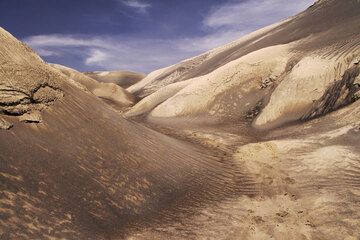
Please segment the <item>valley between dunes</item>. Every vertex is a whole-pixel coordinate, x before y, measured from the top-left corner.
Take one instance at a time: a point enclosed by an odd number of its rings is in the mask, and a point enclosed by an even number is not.
[[[195,57],[145,75],[138,73],[120,71],[83,73],[64,66],[44,62],[36,53],[5,30],[0,29],[0,239],[246,239],[360,239],[360,8],[360,2],[356,0],[319,0],[302,13],[247,35],[238,40]]]

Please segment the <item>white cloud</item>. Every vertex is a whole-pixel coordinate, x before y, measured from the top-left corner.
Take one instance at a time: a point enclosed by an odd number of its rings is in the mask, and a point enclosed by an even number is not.
[[[238,39],[246,33],[239,30],[227,30],[221,31],[220,30],[213,33],[210,33],[206,35],[201,37],[197,37],[189,38],[182,39],[176,42],[177,48],[182,51],[187,52],[204,52],[209,50],[226,44],[234,40]]]
[[[103,62],[105,62],[109,60],[109,55],[105,52],[101,50],[97,49],[90,49],[89,54],[85,61],[85,64],[89,65],[96,64],[94,65],[99,64]]]
[[[110,70],[117,69],[150,72],[152,70],[172,64],[190,56],[200,53],[200,51],[195,49],[187,52],[179,48],[181,40],[142,39],[132,38],[125,38],[117,36],[99,36],[91,37],[87,36],[61,35],[45,35],[35,36],[24,39],[25,42],[41,55],[44,56],[72,54],[76,49],[76,54],[83,59],[83,64],[91,67],[95,69]]]
[[[149,7],[150,9],[151,5],[151,4],[143,2],[139,0],[122,0],[121,3],[128,7],[130,7],[134,9],[140,13],[146,13]]]
[[[83,59],[83,64],[94,69],[109,70],[119,69],[120,70],[129,70],[146,72],[173,64],[185,59],[199,54],[208,50],[227,43],[231,40],[238,39],[243,33],[232,31],[218,32],[200,37],[173,39],[148,39],[126,38],[115,36],[90,37],[86,36],[66,35],[47,35],[33,36],[23,40],[43,57],[54,56],[63,56],[67,54],[74,54],[75,50],[77,55]]]

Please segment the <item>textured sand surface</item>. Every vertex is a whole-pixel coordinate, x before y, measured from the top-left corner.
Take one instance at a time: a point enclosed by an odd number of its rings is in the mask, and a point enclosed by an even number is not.
[[[262,79],[274,78],[281,75],[285,71],[287,59],[291,57],[286,46],[280,45],[259,50],[233,61],[204,76],[192,80],[187,86],[163,103],[155,108],[150,115],[153,117],[167,117],[186,116],[194,114],[202,114],[206,112],[210,109],[214,111],[218,111],[224,106],[218,106],[221,104],[230,104],[217,101],[216,97],[224,92],[237,88],[239,95],[254,94],[250,93],[259,87],[259,81]]]
[[[126,116],[133,116],[142,115],[147,112],[149,119],[162,118],[168,122],[179,122],[180,117],[186,121],[193,121],[205,118],[212,118],[214,123],[229,121],[241,121],[245,118],[255,118],[254,126],[262,129],[278,127],[283,124],[325,113],[321,108],[335,109],[340,106],[348,104],[356,90],[348,84],[342,89],[336,89],[344,85],[335,83],[337,81],[347,81],[342,78],[346,71],[350,71],[358,61],[360,50],[359,2],[354,0],[344,1],[334,1],[318,2],[304,12],[283,22],[262,29],[232,43],[191,59],[153,73],[130,89],[134,94],[143,99]],[[334,92],[343,91],[333,101],[338,102],[330,108],[327,102],[320,104],[324,97],[330,91]],[[175,83],[176,91],[170,86],[168,93],[164,94],[165,86]],[[159,100],[158,95],[163,97]],[[179,83],[186,80],[183,84]],[[165,95],[168,99],[164,100]]]
[[[195,206],[200,199],[202,203],[217,201],[229,195],[252,194],[255,190],[250,179],[237,168],[233,168],[234,161],[224,162],[205,149],[166,136],[138,124],[127,121],[119,113],[89,92],[85,91],[60,72],[46,64],[29,49],[19,42],[4,30],[0,28],[1,54],[1,61],[12,65],[1,65],[0,78],[5,89],[12,89],[1,94],[1,122],[2,128],[0,134],[0,190],[0,237],[4,239],[123,239],[125,234],[142,222],[152,219],[161,219],[167,209],[173,209],[174,213],[183,206]],[[62,93],[57,99],[49,99],[36,95],[42,84],[46,86],[56,86],[56,93]],[[7,102],[14,110],[25,105],[26,111],[20,117],[7,110]],[[33,113],[32,108],[38,109],[37,104],[41,104],[41,122],[33,116],[25,116],[28,112]],[[33,101],[17,101],[18,92],[29,94]],[[39,90],[47,96],[52,96],[52,90]],[[15,94],[16,99],[9,101],[9,92]],[[9,70],[22,73],[14,75],[9,74]],[[27,117],[27,121],[20,121],[22,117]]]
[[[4,30],[0,30],[0,239],[240,239],[318,239],[353,240],[360,239],[360,61],[360,2],[356,0],[322,0],[296,16],[258,31],[227,45],[169,67],[152,72],[143,79],[125,90],[114,83],[101,83],[77,71],[61,66],[53,67],[43,62],[35,53]],[[140,100],[125,114],[108,102],[125,103],[132,95]],[[112,73],[102,72],[95,74],[105,78]]]
[[[279,128],[262,136],[258,136],[256,142],[252,141],[246,144],[239,144],[235,136],[226,134],[214,133],[215,138],[205,137],[199,130],[195,131],[192,138],[203,143],[207,140],[211,140],[219,149],[229,149],[237,163],[251,176],[256,183],[257,194],[253,197],[243,196],[228,199],[203,208],[189,217],[184,216],[172,222],[157,224],[141,230],[130,235],[127,239],[358,239],[360,235],[359,231],[360,225],[359,203],[360,197],[360,167],[360,153],[359,149],[360,131],[360,101],[352,105],[332,113],[320,119],[315,119],[302,124]]]

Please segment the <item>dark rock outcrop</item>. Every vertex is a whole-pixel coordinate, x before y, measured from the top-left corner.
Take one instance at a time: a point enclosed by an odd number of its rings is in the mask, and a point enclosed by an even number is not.
[[[302,120],[306,120],[310,119],[326,114],[339,108],[347,105],[353,102],[356,97],[356,93],[360,90],[360,86],[355,81],[360,73],[360,67],[356,64],[352,68],[348,69],[344,74],[341,80],[335,81],[333,85],[329,87],[325,93],[319,100],[315,101],[311,110],[302,117]]]

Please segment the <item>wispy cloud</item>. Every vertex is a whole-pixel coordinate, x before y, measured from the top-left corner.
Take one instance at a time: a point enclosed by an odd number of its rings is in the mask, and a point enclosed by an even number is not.
[[[316,0],[298,0],[294,1],[282,0],[255,0],[249,1],[240,1],[230,2],[213,7],[209,14],[204,18],[204,26],[211,28],[224,28],[241,29],[250,31],[278,21],[282,19],[286,18],[299,12],[312,4]]]
[[[200,36],[184,38],[168,39],[127,37],[110,35],[108,36],[54,35],[47,35],[33,36],[23,40],[38,52],[42,56],[47,58],[52,57],[56,59],[68,55],[76,55],[76,61],[82,60],[81,64],[77,64],[80,69],[108,70],[117,69],[147,72],[176,63],[183,59],[191,57],[213,48],[223,45],[238,38],[247,33],[267,25],[275,22],[299,12],[312,4],[315,0],[299,0],[295,1],[281,0],[254,0],[250,1],[241,1],[227,3],[214,7],[203,20],[204,34]],[[138,1],[128,1],[121,1],[131,3],[133,7],[146,10],[151,5]]]
[[[46,57],[57,55],[57,56],[71,53],[75,50],[78,57],[83,58],[83,64],[94,69],[110,70],[115,69],[129,70],[146,72],[174,63],[184,58],[189,57],[190,54],[197,54],[199,51],[186,52],[179,48],[182,44],[177,40],[145,39],[126,38],[118,36],[93,36],[95,37],[72,35],[45,35],[35,36],[24,39],[25,42],[41,55]],[[44,56],[40,53],[45,53]]]
[[[140,13],[146,13],[148,10],[152,5],[148,3],[138,0],[120,0],[122,4],[126,6],[134,9]]]
[[[147,72],[176,63],[183,59],[197,55],[208,50],[227,43],[231,40],[239,38],[244,33],[240,32],[224,31],[199,37],[172,39],[148,39],[126,38],[118,36],[96,36],[62,35],[58,34],[54,35],[46,35],[32,36],[23,40],[43,57],[62,56],[76,52],[77,56],[83,59],[84,69],[88,67],[101,70],[112,70],[117,69]]]
[[[234,31],[230,30],[223,30],[210,33],[200,37],[183,38],[173,42],[179,50],[184,52],[195,53],[201,53],[209,50],[226,44],[243,36],[246,32],[239,30]]]

